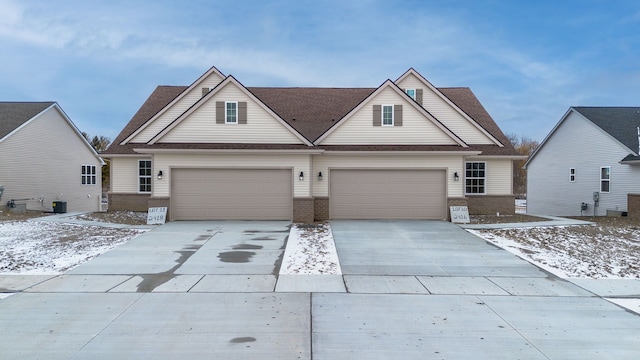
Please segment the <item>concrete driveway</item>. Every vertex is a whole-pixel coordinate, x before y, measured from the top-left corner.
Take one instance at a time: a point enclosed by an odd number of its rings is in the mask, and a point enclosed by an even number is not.
[[[18,293],[0,301],[0,353],[5,358],[90,359],[135,358],[248,359],[396,359],[636,359],[640,354],[640,317],[606,301],[584,289],[550,275],[450,223],[422,221],[332,221],[331,225],[342,267],[345,293],[276,292],[279,266],[290,224],[286,222],[177,222],[165,224],[61,276],[12,281]],[[5,284],[13,280],[0,276],[0,288],[10,291]]]

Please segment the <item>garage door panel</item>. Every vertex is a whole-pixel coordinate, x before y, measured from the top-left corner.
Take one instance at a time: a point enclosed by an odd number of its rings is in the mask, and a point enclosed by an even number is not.
[[[171,202],[172,218],[176,220],[204,220],[227,219],[258,220],[290,220],[292,216],[292,170],[278,169],[173,169],[172,174],[172,193]]]
[[[379,170],[332,170],[330,178],[330,216],[335,219],[446,219],[446,201],[445,170],[411,170],[381,169]]]

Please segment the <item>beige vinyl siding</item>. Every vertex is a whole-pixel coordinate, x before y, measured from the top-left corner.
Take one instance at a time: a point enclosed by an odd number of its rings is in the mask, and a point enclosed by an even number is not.
[[[493,144],[490,138],[485,135],[477,128],[473,125],[453,107],[432,90],[433,89],[412,74],[410,74],[396,85],[403,89],[415,89],[420,88],[424,89],[423,94],[423,107],[457,135],[464,141],[469,144]]]
[[[52,210],[52,201],[67,201],[67,211],[98,211],[101,193],[101,162],[55,107],[51,107],[0,143],[0,182],[5,188],[1,201],[3,205],[11,199],[36,198],[26,202],[28,210]],[[81,185],[81,165],[96,166],[96,185]]]
[[[111,159],[111,191],[115,193],[138,193],[138,160],[151,160],[150,156],[146,158],[142,157],[116,157]],[[152,173],[154,175],[158,172]]]
[[[278,120],[257,104],[239,88],[235,84],[229,83],[217,93],[203,104],[157,142],[170,142],[220,143],[269,143],[292,144],[302,144],[301,140]],[[216,124],[216,101],[235,101],[247,103],[247,124]]]
[[[252,169],[267,169],[271,168],[286,169],[293,169],[293,193],[294,197],[309,197],[311,176],[309,155],[269,154],[219,154],[156,154],[154,160],[154,175],[161,169],[163,172],[163,179],[159,180],[154,176],[152,180],[153,196],[162,197],[170,196],[169,192],[170,176],[170,169],[185,168],[203,168]],[[305,176],[304,181],[299,181],[298,176],[300,172],[304,172]]]
[[[378,94],[338,127],[322,141],[320,145],[361,144],[359,145],[371,144],[390,145],[407,144],[448,145],[457,143],[416,109],[411,104],[390,88],[386,88]],[[399,104],[403,106],[403,116],[402,126],[373,126],[373,106],[382,104]]]
[[[180,100],[162,114],[131,140],[131,142],[139,143],[137,142],[145,143],[147,142],[167,126],[202,97],[202,88],[207,87],[212,88],[218,85],[223,80],[217,73],[213,72],[195,88],[191,89],[187,89],[188,93],[183,96]]]
[[[447,170],[446,179],[447,197],[462,197],[464,189],[463,174],[463,157],[459,155],[444,156],[446,155],[425,156],[421,155],[381,155],[367,154],[365,155],[313,155],[313,197],[325,197],[329,196],[330,169],[435,169],[439,170],[443,169]],[[454,172],[458,172],[460,179],[459,181],[454,181],[453,176]],[[323,178],[321,181],[317,179],[318,172],[322,172]]]

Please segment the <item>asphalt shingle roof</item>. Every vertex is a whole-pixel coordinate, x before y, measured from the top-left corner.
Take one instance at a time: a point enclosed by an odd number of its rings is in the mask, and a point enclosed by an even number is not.
[[[1,139],[50,106],[54,104],[54,102],[0,102],[0,139]]]
[[[249,91],[309,141],[313,142],[376,90],[376,88],[295,88],[247,87]],[[489,133],[504,145],[504,147],[493,145],[470,145],[469,149],[457,146],[403,145],[381,146],[377,145],[365,146],[348,145],[340,146],[321,146],[324,150],[357,151],[420,151],[479,150],[485,155],[518,155],[509,141],[469,88],[461,87],[457,88],[438,88],[441,92]],[[183,86],[158,86],[109,147],[103,154],[133,154],[135,148],[209,149],[265,148],[291,149],[291,145],[239,144],[159,144],[149,145],[138,143],[119,144],[179,95],[189,87]],[[292,148],[309,148],[301,145]]]
[[[571,107],[575,110],[633,151],[637,153],[639,149],[638,130],[640,126],[640,107]]]

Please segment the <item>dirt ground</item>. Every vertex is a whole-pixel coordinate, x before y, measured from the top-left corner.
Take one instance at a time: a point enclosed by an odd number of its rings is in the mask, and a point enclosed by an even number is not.
[[[113,211],[109,212],[96,212],[79,215],[72,218],[90,221],[108,222],[111,223],[133,225],[141,225],[146,224],[147,216],[147,212],[117,211]],[[40,217],[50,216],[54,214],[51,213],[47,213],[36,211],[28,211],[23,214],[16,214],[5,211],[0,213],[0,222],[13,221],[20,221]]]

